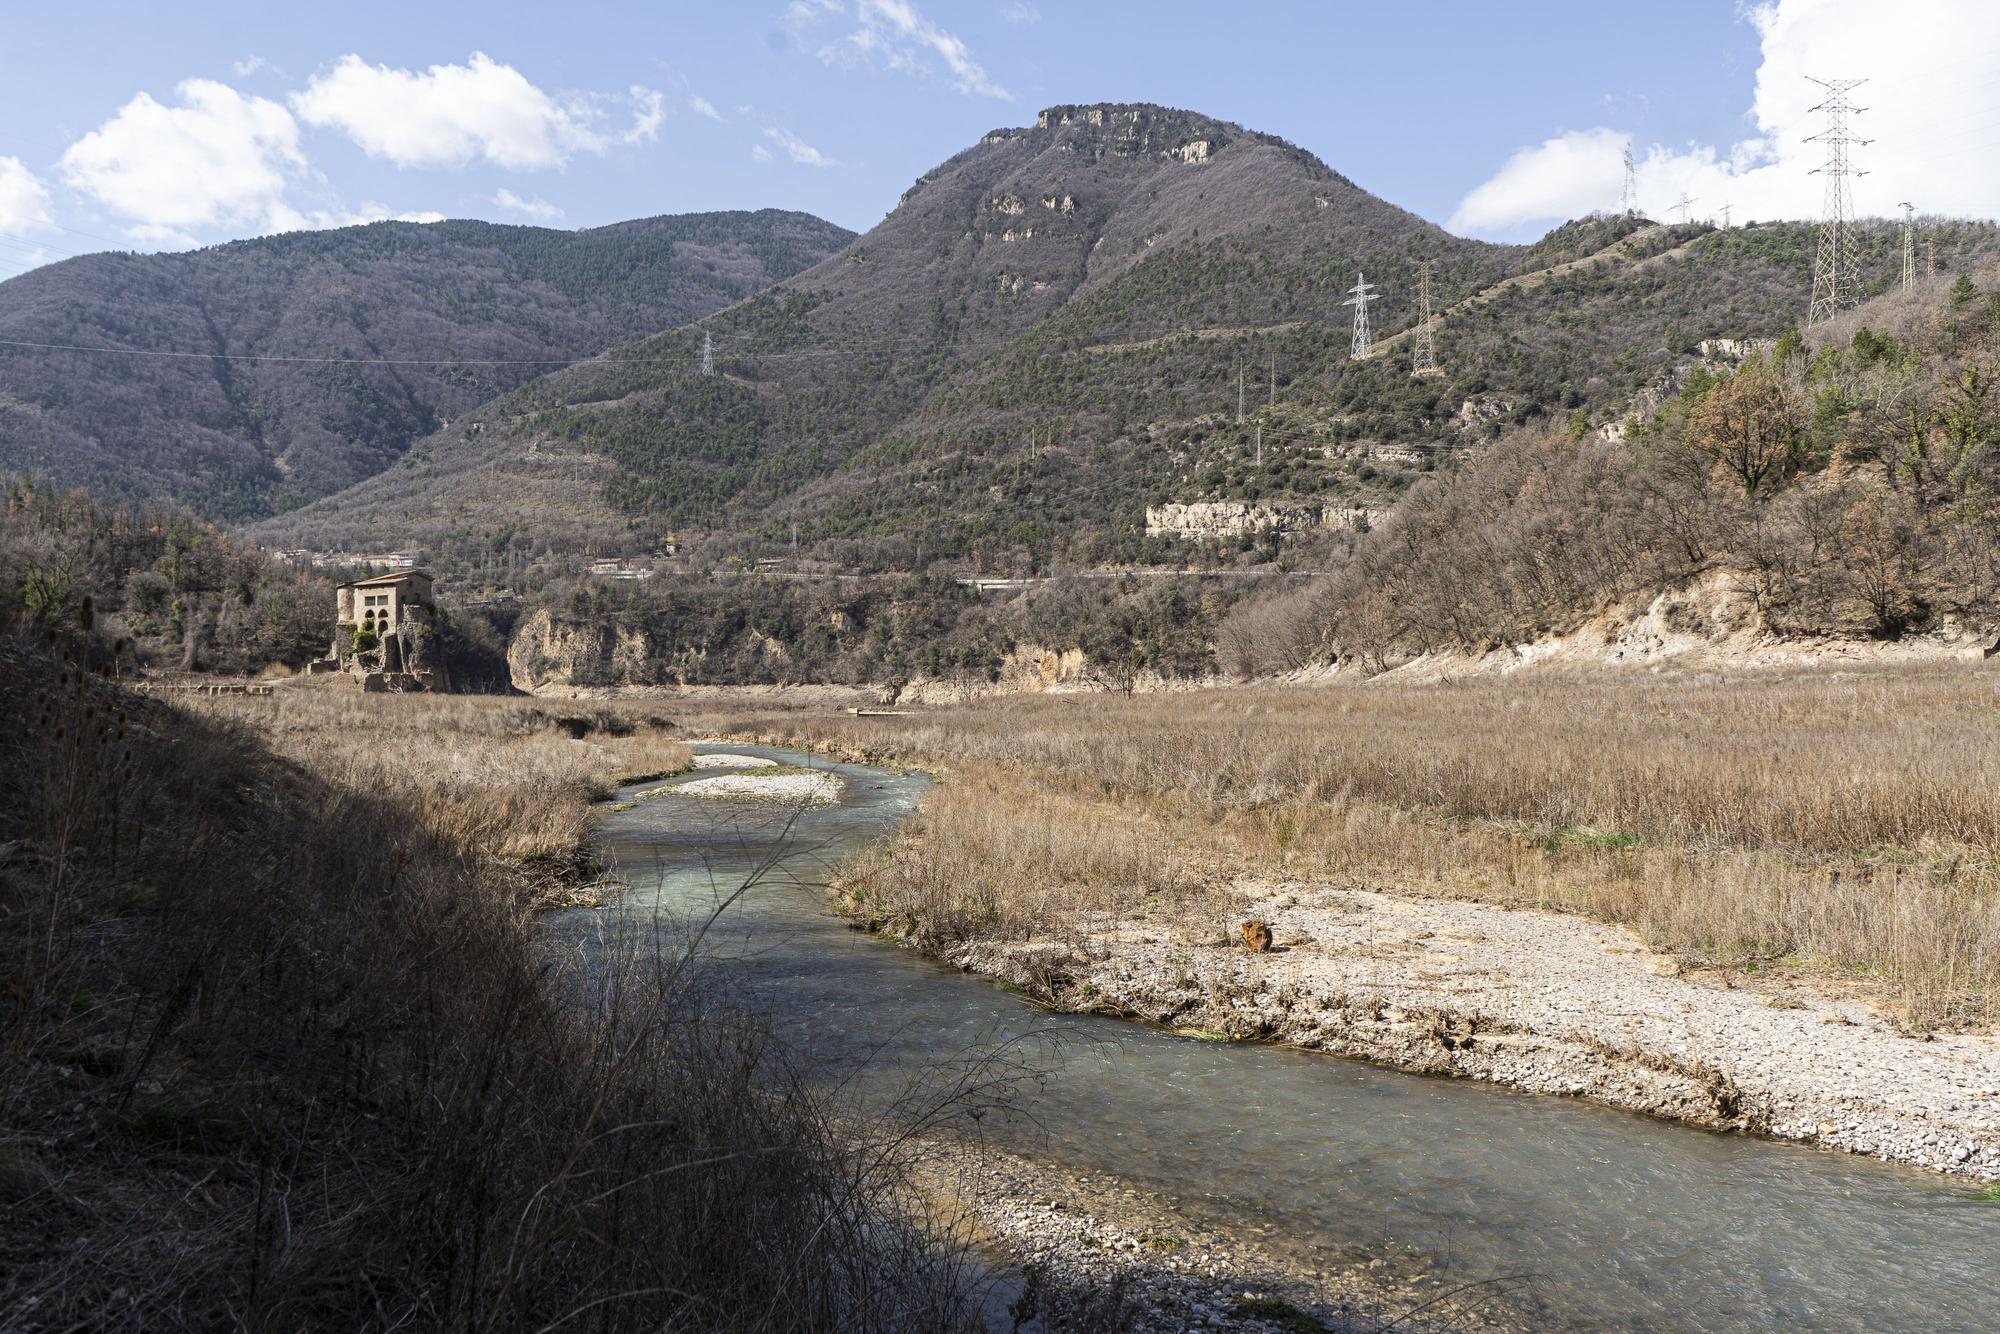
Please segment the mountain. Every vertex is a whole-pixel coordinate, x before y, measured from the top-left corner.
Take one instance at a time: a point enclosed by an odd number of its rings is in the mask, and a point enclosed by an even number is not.
[[[436,533],[435,517],[496,504],[495,519],[596,532],[612,514],[647,517],[666,527],[727,528],[797,492],[812,535],[865,534],[850,498],[877,460],[908,449],[914,436],[943,448],[1025,439],[1030,411],[953,411],[934,428],[916,425],[1028,339],[1065,324],[1113,338],[1176,327],[1334,315],[1359,255],[1393,269],[1421,250],[1467,282],[1505,272],[1508,251],[1458,239],[1368,194],[1290,144],[1192,113],[1142,105],[1051,108],[1031,129],[997,130],[916,182],[882,223],[834,257],[742,307],[537,382],[432,438],[412,466],[266,530],[302,534]],[[704,332],[716,341],[718,375],[700,377],[696,351]],[[1230,281],[1234,255],[1260,255],[1262,264]],[[518,482],[552,500],[538,510]]]
[[[1186,559],[1187,549],[1148,509],[1212,502],[1299,506],[1364,525],[1443,459],[1526,423],[1615,431],[1636,400],[1665,392],[1711,341],[1776,337],[1805,308],[1813,229],[1797,223],[1719,230],[1618,216],[1577,221],[1526,248],[1463,240],[1385,202],[1282,139],[1194,113],[1142,104],[1051,107],[1029,128],[997,130],[918,180],[881,224],[820,264],[731,309],[527,384],[434,434],[392,471],[255,530],[283,543],[425,545],[447,569],[489,568],[500,550],[636,551],[673,534],[714,556],[800,550],[850,568],[1031,568]],[[1409,346],[1419,262],[1430,263],[1443,376],[1412,378]],[[1381,296],[1371,310],[1382,355],[1352,360],[1349,292],[1363,271]],[[1865,283],[1877,288],[1894,278],[1896,240],[1885,225],[1861,233]],[[1949,265],[1995,244],[1991,226],[1937,226],[1937,256]],[[1251,540],[1226,517],[1210,534]],[[702,374],[703,340],[714,342],[714,374]]]
[[[392,464],[415,439],[556,365],[710,314],[814,264],[850,240],[853,233],[808,215],[767,210],[658,217],[576,232],[468,221],[419,224],[393,222],[248,240],[185,254],[97,254],[57,263],[0,283],[0,467],[82,485],[114,499],[180,498],[211,517],[241,520],[278,512],[352,485]]]

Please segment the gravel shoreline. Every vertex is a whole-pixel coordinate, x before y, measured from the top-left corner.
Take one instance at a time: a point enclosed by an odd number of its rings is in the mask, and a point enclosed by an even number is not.
[[[709,752],[695,755],[692,766],[693,770],[715,770],[752,769],[768,767],[774,762],[757,756],[731,752]]]
[[[726,768],[715,776],[697,779],[676,785],[671,790],[676,795],[711,799],[772,801],[797,805],[827,805],[839,801],[845,786],[837,775],[825,772],[765,774],[753,772],[730,772]]]
[[[1256,954],[1235,942],[1191,941],[1167,920],[1085,920],[1064,943],[975,942],[952,953],[958,966],[1008,981],[1050,1004],[1354,1056],[1404,1069],[1492,1080],[1535,1092],[1580,1097],[1690,1123],[1811,1143],[1988,1182],[2000,1181],[2000,1041],[1989,1035],[1910,1035],[1863,1006],[1792,984],[1758,990],[1683,973],[1674,959],[1648,951],[1629,930],[1570,915],[1290,883],[1240,885],[1246,915],[1269,922],[1277,948]]]
[[[1333,1334],[1370,1334],[1384,1330],[1522,1331],[1539,1325],[1510,1304],[1521,1290],[1505,1285],[1456,1285],[1431,1257],[1361,1258],[1332,1269],[1309,1269],[1246,1238],[1197,1224],[1169,1202],[1104,1173],[1070,1172],[988,1147],[931,1146],[929,1186],[966,1214],[984,1251],[998,1253],[1014,1274],[1003,1274],[994,1315],[1011,1316],[1022,1330],[1107,1329],[1240,1331],[1244,1334],[1292,1334],[1317,1329]]]

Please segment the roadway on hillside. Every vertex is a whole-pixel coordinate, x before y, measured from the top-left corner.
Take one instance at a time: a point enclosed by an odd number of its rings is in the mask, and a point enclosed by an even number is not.
[[[1445,308],[1436,316],[1440,323],[1488,304],[1512,292],[1531,290],[1574,271],[1629,259],[1634,252],[1672,229],[1668,224],[1652,223],[1597,251],[1552,266],[1509,276]],[[1304,321],[1295,320],[1262,326],[1190,328],[1145,339],[1092,345],[1079,350],[1088,353],[1109,355],[1141,350],[1185,339],[1208,340],[1283,335],[1303,327]],[[1413,335],[1415,324],[1373,340],[1378,355]],[[1685,252],[1698,237],[1638,261],[1637,265],[1650,265]]]

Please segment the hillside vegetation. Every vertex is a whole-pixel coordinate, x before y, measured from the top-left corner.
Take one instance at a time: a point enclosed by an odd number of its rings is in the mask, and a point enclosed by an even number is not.
[[[88,611],[109,666],[250,674],[275,664],[293,667],[325,653],[331,641],[335,575],[330,572],[299,569],[238,541],[171,501],[129,506],[104,505],[83,492],[20,480],[7,485],[0,509],[0,634],[13,630],[32,639],[77,622]]]
[[[1991,269],[1980,283],[1964,275],[1882,298],[1802,339],[1795,332],[1732,372],[1691,374],[1662,408],[1618,443],[1529,432],[1514,436],[1420,486],[1364,541],[1339,575],[1296,598],[1270,628],[1299,655],[1341,655],[1378,667],[1431,651],[1473,654],[1570,630],[1592,615],[1705,582],[1730,594],[1722,607],[1689,610],[1683,628],[1719,636],[1733,630],[1893,641],[1924,635],[2000,638],[2000,294]]]
[[[1672,393],[1708,339],[1774,338],[1798,318],[1810,286],[1811,227],[1779,223],[1724,231],[1620,217],[1579,220],[1529,248],[1458,239],[1379,199],[1285,141],[1190,112],[1132,103],[1049,108],[1031,128],[1000,130],[921,177],[886,220],[834,257],[729,311],[524,386],[431,438],[396,471],[257,530],[271,542],[422,541],[449,567],[532,534],[571,549],[647,551],[671,533],[711,556],[801,550],[846,565],[854,548],[889,549],[906,571],[938,561],[994,573],[1127,565],[1158,557],[1144,531],[1148,505],[1191,500],[1303,501],[1380,514],[1441,461],[1522,427],[1614,426],[1640,401]],[[1445,378],[1412,380],[1408,346],[1419,260],[1432,263]],[[1372,311],[1384,354],[1352,362],[1346,293],[1362,270],[1385,294]],[[1934,237],[1941,263],[1957,267],[1997,246],[1991,226],[1940,223]],[[1862,229],[1864,284],[1878,288],[1894,277],[1895,234],[1881,225]],[[717,374],[699,374],[703,336],[714,339]]]
[[[852,234],[806,214],[769,211],[659,217],[577,232],[466,221],[420,224],[394,222],[241,241],[185,254],[99,254],[55,263],[0,284],[0,469],[31,472],[120,500],[182,499],[207,517],[242,520],[293,507],[370,477],[449,420],[555,366],[708,314],[819,261]]]

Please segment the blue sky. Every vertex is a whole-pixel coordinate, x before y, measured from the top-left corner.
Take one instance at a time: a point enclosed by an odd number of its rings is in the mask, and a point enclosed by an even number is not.
[[[995,126],[1030,124],[1039,107],[1063,101],[1142,100],[1184,106],[1288,137],[1377,194],[1460,231],[1502,239],[1528,239],[1570,214],[1616,205],[1625,144],[1640,155],[1642,202],[1658,217],[1685,188],[1705,215],[1731,201],[1736,218],[1813,213],[1808,72],[1862,77],[1892,103],[1863,128],[1887,131],[1898,163],[1930,153],[1930,162],[1875,178],[1889,201],[1917,192],[1936,211],[1994,213],[2000,197],[1991,148],[2000,126],[1989,77],[2000,65],[2000,5],[1988,0],[1783,0],[1750,9],[1727,0],[1663,5],[1588,3],[1065,3],[1041,0],[756,0],[728,5],[569,3],[457,5],[342,3],[40,6],[7,20],[0,83],[0,275],[43,259],[112,246],[159,249],[377,216],[473,216],[577,228],[663,212],[772,206],[806,209],[861,231],[876,222],[916,176]],[[1912,109],[1940,85],[1959,99],[1927,122]]]

